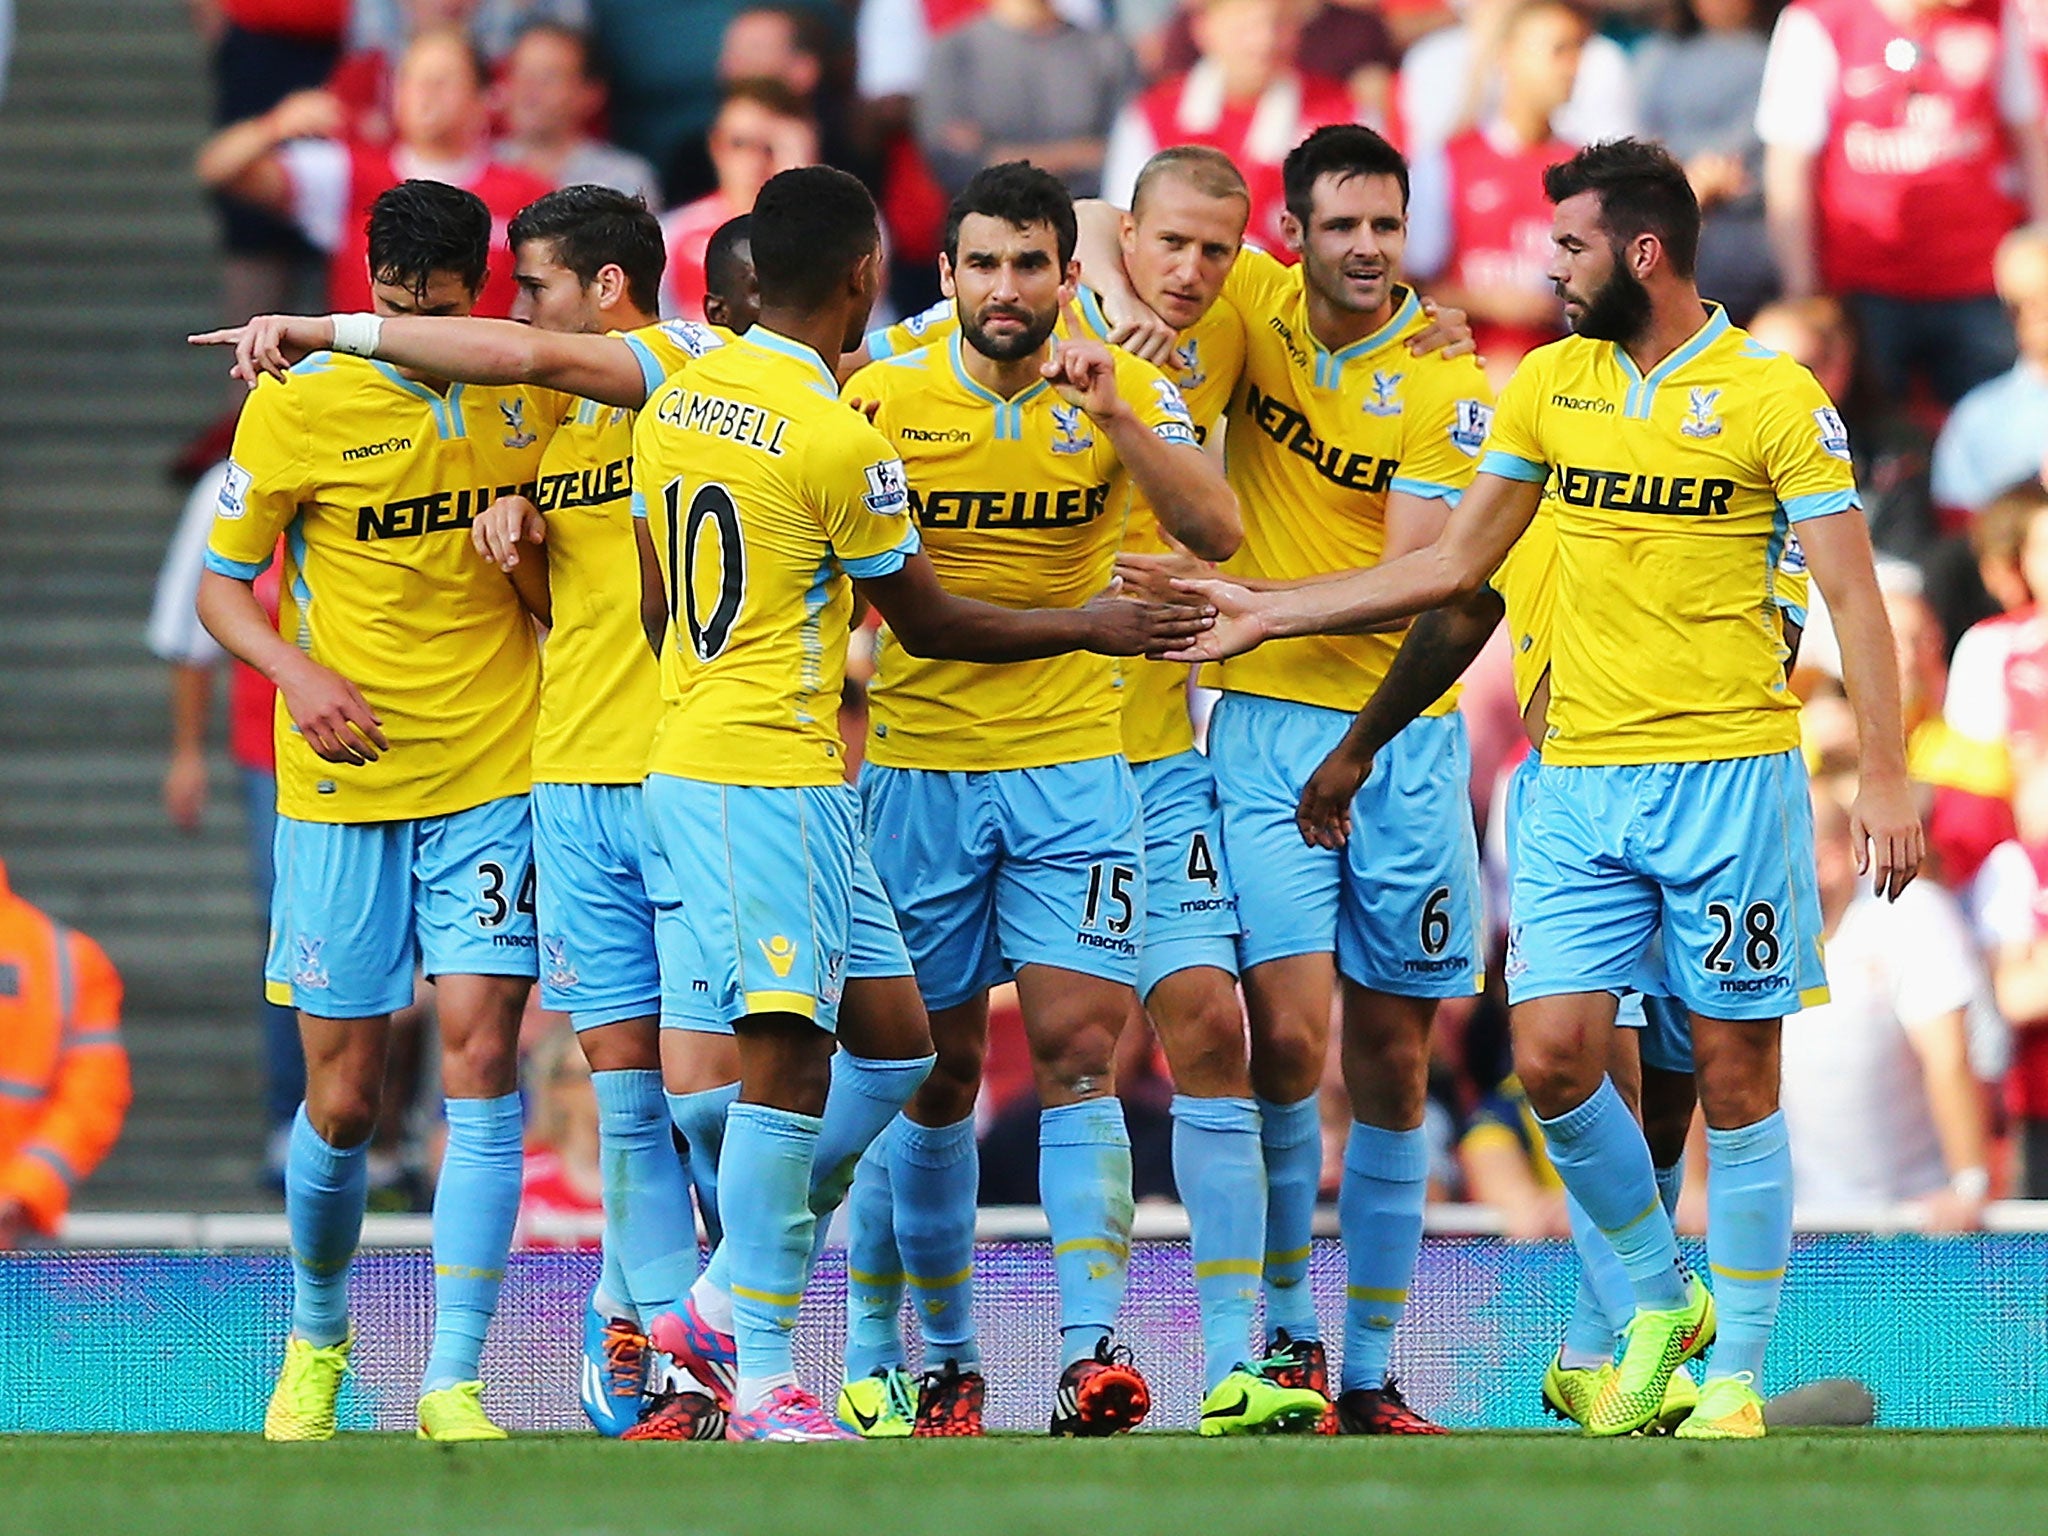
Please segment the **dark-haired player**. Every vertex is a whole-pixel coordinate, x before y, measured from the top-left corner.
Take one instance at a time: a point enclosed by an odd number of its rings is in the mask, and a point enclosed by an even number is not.
[[[254,391],[242,414],[209,548],[199,613],[223,647],[279,684],[277,877],[266,977],[275,997],[300,1009],[308,1089],[292,1133],[286,1175],[294,1280],[292,1333],[264,1426],[271,1440],[328,1439],[352,1343],[345,1286],[364,1211],[368,1141],[380,1098],[390,1013],[411,1002],[416,964],[437,984],[448,1139],[434,1216],[436,1324],[418,1407],[421,1437],[448,1441],[503,1438],[482,1409],[478,1361],[506,1265],[520,1191],[522,1137],[515,1036],[537,960],[528,796],[538,676],[534,629],[511,588],[469,549],[469,525],[498,495],[531,491],[561,403],[544,389],[470,387],[364,358],[376,318],[347,316],[335,344]],[[485,277],[491,215],[477,196],[439,183],[410,180],[378,197],[369,216],[368,261],[378,316],[467,314]],[[284,540],[283,616],[273,627],[250,587]]]
[[[1545,173],[1554,212],[1551,271],[1574,336],[1529,354],[1504,393],[1480,474],[1437,540],[1382,568],[1284,592],[1256,593],[1198,582],[1231,617],[1200,651],[1231,655],[1270,637],[1350,632],[1474,594],[1545,505],[1556,535],[1553,647],[1543,756],[1518,824],[1507,970],[1518,1070],[1559,1175],[1623,1260],[1637,1304],[1620,1364],[1585,1411],[1589,1434],[1629,1434],[1662,1413],[1672,1372],[1716,1339],[1704,1386],[1681,1438],[1758,1438],[1766,1432],[1760,1376],[1791,1246],[1791,1163],[1778,1097],[1779,1020],[1787,1008],[1826,1000],[1811,816],[1775,601],[1776,567],[1792,530],[1834,617],[1860,740],[1860,789],[1852,820],[1859,866],[1894,897],[1915,875],[1925,845],[1906,778],[1896,664],[1840,417],[1808,371],[1748,339],[1694,285],[1701,214],[1683,169],[1660,147],[1623,139],[1589,147]],[[1661,923],[1665,980],[1689,1011],[1710,1168],[1708,1257],[1716,1294],[1684,1269],[1642,1132],[1606,1074],[1616,1010]]]

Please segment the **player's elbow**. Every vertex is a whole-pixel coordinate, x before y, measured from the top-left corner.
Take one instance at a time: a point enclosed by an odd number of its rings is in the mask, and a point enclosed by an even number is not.
[[[1236,553],[1243,540],[1243,528],[1236,495],[1227,486],[1219,488],[1219,493],[1203,497],[1198,504],[1196,517],[1191,520],[1181,540],[1194,554],[1211,562],[1223,562]]]

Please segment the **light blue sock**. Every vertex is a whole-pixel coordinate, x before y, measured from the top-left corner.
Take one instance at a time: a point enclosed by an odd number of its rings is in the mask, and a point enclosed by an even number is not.
[[[1608,1077],[1584,1103],[1553,1120],[1538,1119],[1553,1164],[1567,1189],[1582,1205],[1619,1255],[1638,1307],[1670,1311],[1686,1305],[1689,1293],[1673,1227],[1661,1204],[1647,1147],[1640,1128]]]
[[[1660,1200],[1666,1212],[1674,1221],[1683,1185],[1684,1175],[1684,1163],[1682,1157],[1679,1162],[1667,1168],[1655,1168],[1654,1175]]]
[[[900,1321],[905,1279],[895,1236],[887,1144],[902,1121],[895,1121],[878,1136],[860,1160],[847,1200],[847,1339],[845,1351],[845,1379],[858,1380],[880,1369],[901,1367],[906,1362]]]
[[[423,1381],[423,1394],[478,1378],[482,1346],[497,1305],[510,1250],[521,1192],[523,1111],[518,1093],[487,1099],[446,1099],[447,1142],[433,1208],[433,1241],[436,1311],[432,1343]]]
[[[631,1299],[631,1294],[608,1226],[601,1238],[601,1266],[600,1275],[592,1294],[591,1305],[607,1319],[625,1317],[637,1323],[644,1322]]]
[[[735,1337],[742,1380],[769,1380],[794,1374],[791,1335],[799,1314],[815,1219],[807,1202],[811,1171],[821,1127],[821,1119],[759,1104],[736,1103],[730,1108],[721,1160],[721,1197],[726,1250],[730,1255]]]
[[[1314,1096],[1288,1105],[1258,1098],[1267,1192],[1263,1279],[1266,1330],[1269,1336],[1284,1328],[1295,1339],[1321,1339],[1321,1328],[1308,1279],[1313,1248],[1313,1220],[1320,1182],[1322,1155],[1319,1099]]]
[[[659,1070],[594,1071],[591,1082],[598,1103],[601,1168],[608,1253],[615,1253],[627,1287],[626,1295],[643,1318],[675,1310],[697,1273],[697,1253],[688,1182],[674,1150]]]
[[[1339,1201],[1339,1219],[1348,1272],[1341,1391],[1384,1387],[1395,1332],[1405,1311],[1422,1239],[1429,1159],[1424,1129],[1390,1130],[1353,1121],[1347,1142]]]
[[[1635,1310],[1634,1294],[1618,1254],[1575,1198],[1567,1194],[1566,1203],[1572,1237],[1580,1262],[1580,1274],[1573,1309],[1564,1334],[1563,1362],[1568,1368],[1589,1369],[1611,1361],[1620,1331],[1627,1326]]]
[[[1133,1207],[1131,1150],[1121,1102],[1112,1096],[1042,1110],[1040,1125],[1040,1197],[1049,1227],[1060,1299],[1063,1364],[1092,1357],[1114,1328],[1126,1292]]]
[[[937,1060],[935,1054],[907,1060],[865,1059],[841,1049],[832,1057],[831,1080],[809,1200],[819,1219],[813,1262],[825,1243],[830,1217],[846,1197],[862,1157],[928,1075]]]
[[[928,1128],[906,1118],[895,1123],[888,1140],[890,1185],[894,1197],[895,1233],[906,1281],[913,1290],[929,1365],[951,1358],[965,1368],[979,1368],[981,1358],[972,1307],[972,1275],[978,1160],[972,1116],[952,1125]]]
[[[1202,1318],[1205,1388],[1212,1389],[1247,1356],[1253,1314],[1258,1298],[1266,1220],[1265,1168],[1259,1134],[1258,1105],[1246,1098],[1196,1098],[1177,1094],[1172,1101],[1172,1158],[1176,1185],[1189,1219],[1194,1280]]]
[[[700,1215],[714,1251],[719,1245],[722,1230],[718,1199],[718,1167],[728,1111],[739,1096],[738,1082],[687,1094],[665,1093],[672,1122],[689,1147],[689,1169]]]
[[[1719,1334],[1709,1358],[1708,1380],[1748,1372],[1762,1391],[1765,1353],[1777,1314],[1792,1242],[1793,1173],[1783,1113],[1775,1112],[1758,1122],[1734,1130],[1706,1130],[1709,1166],[1707,1247],[1719,1316]]]
[[[348,1333],[347,1274],[359,1239],[368,1186],[368,1139],[354,1148],[331,1147],[313,1128],[302,1102],[292,1122],[285,1171],[286,1200],[293,1274],[292,1332],[319,1348],[338,1344]]]

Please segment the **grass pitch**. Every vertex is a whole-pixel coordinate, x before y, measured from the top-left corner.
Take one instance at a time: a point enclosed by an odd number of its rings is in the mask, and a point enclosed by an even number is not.
[[[292,1536],[686,1536],[730,1532],[861,1536],[1095,1536],[1331,1536],[1358,1531],[1498,1536],[1561,1532],[1829,1536],[1833,1533],[2040,1532],[2048,1523],[2048,1436],[2022,1433],[1787,1432],[1760,1444],[1690,1446],[1668,1441],[1589,1442],[1558,1434],[1469,1434],[1433,1441],[1207,1441],[1162,1433],[1094,1443],[1000,1436],[986,1441],[819,1446],[621,1445],[584,1436],[520,1437],[508,1444],[441,1448],[391,1436],[349,1435],[327,1445],[271,1447],[252,1436],[0,1437],[0,1532],[177,1536],[261,1532]]]

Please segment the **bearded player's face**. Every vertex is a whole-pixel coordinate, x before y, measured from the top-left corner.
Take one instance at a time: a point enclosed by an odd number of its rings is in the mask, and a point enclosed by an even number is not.
[[[1000,363],[1030,357],[1043,347],[1056,326],[1062,301],[1071,298],[1074,278],[1059,262],[1056,232],[1044,222],[1019,226],[993,216],[970,213],[962,220],[955,252],[941,257],[942,288],[955,301],[963,340],[984,356]]]
[[[1627,264],[1626,251],[1618,249],[1604,222],[1598,193],[1584,192],[1559,202],[1554,213],[1551,263],[1546,272],[1564,306],[1566,322],[1574,332],[1591,339],[1625,342],[1639,335],[1650,318],[1651,302],[1647,289]]]

